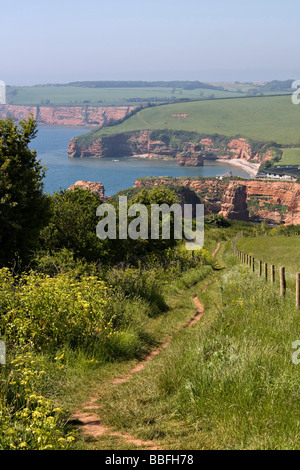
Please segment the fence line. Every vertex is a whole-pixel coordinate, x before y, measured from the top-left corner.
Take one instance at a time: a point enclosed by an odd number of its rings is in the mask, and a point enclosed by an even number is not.
[[[296,278],[296,275],[288,272],[286,272],[286,274],[294,278]]]
[[[239,232],[233,240],[232,244],[235,255],[237,256],[242,263],[248,265],[253,272],[255,272],[255,263],[259,264],[258,265],[258,273],[259,277],[263,277],[266,282],[270,276],[270,281],[273,285],[275,283],[276,273],[275,266],[270,264],[270,270],[268,270],[268,264],[260,260],[256,260],[253,256],[245,253],[239,250],[236,245],[236,241],[243,236],[243,232]],[[300,307],[300,272],[293,274],[286,271],[284,266],[280,266],[279,271],[279,276],[280,296],[284,297],[287,291],[288,292],[295,296],[295,300],[296,308],[299,309]],[[295,279],[295,292],[288,288],[286,284],[286,275],[290,276],[291,278]]]

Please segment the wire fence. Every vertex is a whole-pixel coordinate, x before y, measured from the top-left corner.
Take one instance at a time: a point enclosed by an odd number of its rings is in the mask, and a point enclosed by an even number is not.
[[[267,263],[260,260],[256,260],[253,256],[243,252],[238,249],[236,245],[237,240],[243,236],[243,232],[239,232],[234,239],[232,243],[235,255],[237,256],[242,263],[248,265],[252,272],[258,271],[258,275],[267,282],[270,277],[270,283],[275,284],[276,278],[276,268],[274,264],[269,265]],[[279,266],[279,282],[280,294],[283,298],[287,292],[291,294],[295,297],[295,305],[298,310],[300,307],[300,273],[294,274],[286,271],[284,266]],[[287,275],[289,279],[289,285],[294,285],[296,290],[293,290],[287,286]]]

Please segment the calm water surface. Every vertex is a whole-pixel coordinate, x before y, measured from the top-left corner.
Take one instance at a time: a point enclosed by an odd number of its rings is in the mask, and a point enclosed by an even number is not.
[[[211,162],[202,167],[179,167],[176,161],[165,161],[159,160],[153,161],[134,158],[119,158],[117,154],[113,159],[94,159],[90,158],[80,159],[68,158],[67,152],[69,139],[89,131],[87,128],[50,126],[39,126],[37,137],[31,142],[30,147],[37,151],[39,160],[48,167],[45,180],[45,190],[51,194],[61,188],[65,189],[79,180],[99,181],[104,184],[106,195],[111,196],[121,189],[125,189],[133,186],[136,179],[140,177],[159,176],[184,176],[189,177],[221,175],[228,171],[232,171],[232,174],[244,177],[250,177],[247,173],[225,163]]]

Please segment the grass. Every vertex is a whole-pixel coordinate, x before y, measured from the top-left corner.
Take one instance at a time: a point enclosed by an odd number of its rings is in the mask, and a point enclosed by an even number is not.
[[[229,136],[241,135],[255,140],[268,141],[274,141],[281,144],[297,144],[300,140],[299,126],[300,122],[300,115],[298,107],[292,104],[290,96],[266,97],[200,101],[157,106],[143,110],[116,126],[104,128],[98,131],[93,131],[93,138],[100,138],[105,135],[109,136],[125,132],[130,132],[139,130],[158,129],[181,130],[212,134],[216,133]],[[186,118],[173,116],[177,114],[188,114]]]
[[[175,97],[175,99],[180,99],[184,98],[196,100],[209,98],[213,94],[215,98],[222,98],[227,97],[240,96],[240,93],[233,91],[226,91],[207,89],[184,90],[179,88],[175,89],[163,87],[109,88],[98,88],[67,86],[29,86],[25,87],[7,87],[7,99],[10,104],[21,105],[39,105],[44,104],[53,105],[78,106],[83,105],[106,106],[117,106],[140,105],[134,99],[142,100],[145,102],[153,101],[154,97],[161,101]]]
[[[237,243],[237,247],[242,251],[250,255],[254,256],[257,261],[260,260],[269,264],[273,264],[277,267],[284,266],[288,272],[295,274],[296,272],[300,272],[300,262],[299,258],[300,240],[300,236],[290,236],[278,235],[273,237],[267,236],[261,236],[253,238],[249,237],[240,238]]]
[[[288,149],[283,149],[283,153],[282,157],[280,161],[275,163],[275,166],[282,165],[300,165],[300,148],[286,148]]]
[[[148,416],[147,401],[148,386],[146,386],[146,382],[152,382],[155,377],[151,377],[153,370],[151,362],[145,371],[146,377],[142,374],[136,374],[130,382],[127,387],[117,387],[110,382],[110,379],[126,375],[135,363],[132,362],[117,368],[110,368],[110,376],[98,378],[94,376],[90,382],[90,393],[94,393],[97,389],[101,400],[101,418],[108,419],[110,425],[122,431],[129,430],[131,434],[144,440],[153,439],[157,439],[156,425],[154,425],[153,416]],[[170,310],[163,319],[157,320],[153,327],[162,339],[170,334],[174,335],[179,328],[190,319],[195,308],[191,299],[195,292],[204,281],[198,281],[202,278],[198,269],[198,275],[193,277],[191,286],[191,280],[188,280],[189,275],[184,279],[185,287],[180,283],[174,283],[168,296]],[[120,413],[123,414],[122,403],[116,404],[120,392],[123,393],[126,389],[133,401],[134,410],[132,414],[133,419],[127,421],[128,417],[127,413],[121,418],[122,426],[119,421]],[[96,442],[88,443],[89,439],[78,444],[82,448],[110,449],[111,442],[112,438],[108,436],[103,436]],[[121,443],[114,440],[114,445],[121,446],[116,448],[130,449],[126,443]],[[164,351],[159,357],[158,362],[160,367],[165,367],[164,362]],[[142,421],[141,427],[136,428],[136,418],[138,414]],[[86,373],[80,379],[86,383]],[[117,413],[112,412],[112,407],[117,406]],[[135,385],[137,382],[139,388],[137,395]],[[149,421],[150,429],[147,429],[146,421]],[[65,390],[70,398],[70,389]],[[103,400],[105,404],[102,415],[102,408]],[[75,400],[78,392],[74,389],[75,395]],[[74,405],[72,397],[70,402]],[[85,395],[88,398],[92,395]],[[95,388],[95,378],[97,385]],[[145,387],[145,391],[141,390]]]
[[[254,257],[256,261],[255,266],[256,271],[258,271],[258,260],[268,264],[268,274],[270,277],[270,266],[272,263],[275,267],[275,287],[279,292],[279,269],[281,266],[285,267],[286,277],[287,294],[295,304],[295,297],[296,285],[295,274],[300,271],[299,249],[300,247],[300,237],[296,235],[292,236],[286,236],[282,235],[270,236],[269,235],[252,238],[245,237],[238,239],[237,246],[241,251]],[[263,266],[261,270],[265,270]]]
[[[108,387],[101,398],[101,418],[110,425],[144,439],[155,439],[167,450],[195,449],[299,449],[299,389],[300,368],[292,363],[292,342],[296,340],[300,325],[300,319],[289,299],[281,299],[269,284],[264,286],[260,280],[252,276],[247,268],[239,267],[232,255],[229,242],[223,251],[226,263],[232,269],[215,277],[213,282],[201,293],[202,284],[197,284],[196,289],[207,307],[202,321],[192,328],[180,332],[166,349],[130,382],[116,388]],[[100,437],[94,448],[105,448],[106,442]],[[175,308],[185,308],[184,297]]]
[[[209,227],[206,232],[206,248],[213,252],[220,241],[221,245],[216,255],[216,262],[224,269],[216,270],[207,265],[192,268],[161,284],[161,294],[168,306],[167,310],[147,319],[143,327],[146,334],[153,339],[152,347],[172,336],[172,342],[141,371],[133,375],[129,383],[113,384],[112,379],[126,376],[139,360],[138,355],[106,362],[86,355],[84,351],[65,348],[63,356],[58,350],[56,362],[46,355],[40,354],[48,368],[44,378],[46,391],[52,401],[73,412],[79,409],[92,397],[96,397],[101,408],[90,411],[98,413],[103,424],[118,431],[118,437],[105,434],[96,438],[80,436],[72,448],[88,450],[104,449],[115,450],[135,450],[143,448],[127,442],[119,435],[125,432],[144,441],[152,440],[166,450],[227,449],[299,449],[299,390],[300,368],[292,362],[292,345],[300,328],[300,318],[292,297],[280,298],[277,287],[264,282],[239,263],[233,252],[231,243],[235,234],[241,230],[249,234],[261,229],[252,225],[234,222],[226,228]],[[298,236],[265,236],[239,238],[238,247],[256,256],[261,255],[279,263],[285,262],[289,270],[298,269],[297,256]],[[196,308],[191,298],[196,294],[206,308],[201,320],[190,328],[182,328],[194,314]]]

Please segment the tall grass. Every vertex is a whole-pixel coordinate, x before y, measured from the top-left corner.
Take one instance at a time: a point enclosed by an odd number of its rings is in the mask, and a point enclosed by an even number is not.
[[[258,280],[249,275],[247,270],[237,268],[224,276],[218,286],[205,297],[206,306],[215,311],[215,319],[209,328],[190,337],[190,342],[178,342],[170,352],[166,366],[158,377],[157,386],[161,394],[166,397],[175,396],[176,408],[184,420],[198,430],[199,436],[198,446],[206,448],[266,449],[270,448],[293,449],[299,448],[299,385],[300,368],[292,363],[292,342],[298,339],[300,324],[299,316],[288,297],[285,301],[269,286],[264,285]]]

